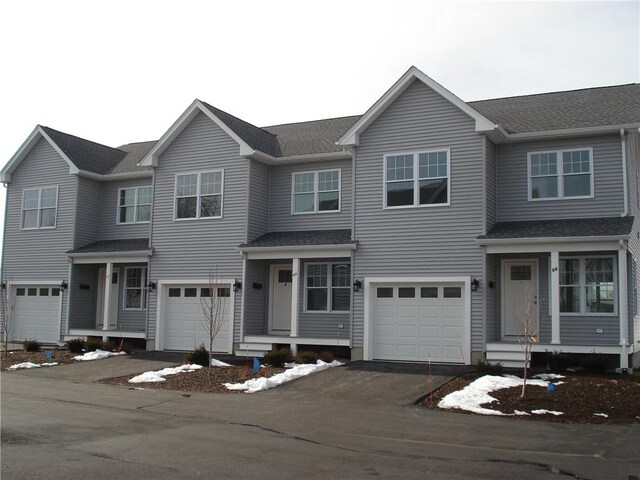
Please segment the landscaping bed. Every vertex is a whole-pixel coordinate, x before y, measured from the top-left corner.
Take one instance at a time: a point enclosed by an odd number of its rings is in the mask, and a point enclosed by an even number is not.
[[[254,373],[252,369],[246,366],[229,366],[221,367],[202,368],[194,371],[166,376],[164,381],[160,382],[128,383],[136,375],[131,375],[106,379],[101,381],[101,383],[124,386],[132,388],[146,388],[208,393],[243,393],[239,391],[226,389],[224,383],[241,383],[254,378],[269,377],[284,371],[286,369],[267,366]]]
[[[53,358],[47,358],[47,350],[36,352],[16,351],[2,352],[0,359],[1,370],[6,370],[10,367],[17,364],[28,362],[36,364],[51,363],[55,362],[59,364],[64,364],[77,363],[73,358],[80,354],[76,353],[71,353],[65,349],[57,349],[53,350],[48,350],[53,352]]]
[[[546,387],[527,384],[525,398],[520,398],[521,387],[513,387],[493,390],[488,394],[498,401],[480,404],[481,408],[487,409],[520,419],[539,421],[596,424],[631,423],[640,423],[640,375],[630,375],[565,374],[564,378],[553,380],[557,384],[555,392],[549,392]],[[462,390],[476,380],[476,374],[466,374],[449,382],[423,399],[419,404],[425,407],[439,409],[438,404],[449,394]],[[445,410],[461,413],[472,414],[465,410],[453,408]],[[535,411],[557,412],[551,413],[531,414]]]

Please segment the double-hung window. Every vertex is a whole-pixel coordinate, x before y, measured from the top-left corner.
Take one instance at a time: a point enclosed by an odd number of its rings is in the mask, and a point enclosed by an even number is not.
[[[592,315],[615,314],[617,310],[616,297],[616,282],[615,257],[574,257],[574,258],[560,258],[560,311],[564,314],[575,314]]]
[[[304,214],[326,212],[335,212],[340,211],[340,190],[341,179],[340,170],[327,170],[308,172],[299,172],[293,173],[292,184],[292,214]]]
[[[152,191],[152,187],[148,186],[141,187],[123,188],[119,190],[118,201],[118,224],[139,223],[149,223],[151,215]]]
[[[350,286],[351,270],[349,264],[335,263],[324,263],[322,264],[307,264],[305,278],[306,302],[306,311],[325,312],[340,312],[349,311],[350,307]]]
[[[391,155],[386,155],[384,164],[385,180],[385,189],[384,208],[438,205],[448,205],[450,201],[450,179],[449,150],[432,151]]]
[[[145,308],[145,303],[146,267],[126,267],[125,273],[124,310],[141,310]]]
[[[176,175],[175,194],[175,219],[178,220],[208,218],[222,218],[223,196],[223,170],[216,171],[210,171]]]
[[[535,200],[573,198],[591,198],[593,194],[593,153],[591,148],[564,150],[532,153],[528,153],[529,191],[529,200]]]
[[[56,224],[58,195],[58,187],[48,187],[44,188],[29,189],[23,190],[22,207],[22,216],[21,229],[38,229],[55,228]]]

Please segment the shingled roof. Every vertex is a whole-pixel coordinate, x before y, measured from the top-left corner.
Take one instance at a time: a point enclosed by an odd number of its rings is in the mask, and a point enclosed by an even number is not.
[[[591,127],[640,123],[640,84],[629,84],[617,86],[600,87],[540,94],[467,102],[470,106],[494,122],[500,125],[509,133],[519,133],[568,129],[583,127]]]
[[[499,239],[542,238],[577,237],[612,236],[624,236],[629,235],[632,229],[634,217],[625,217],[588,218],[580,219],[545,220],[527,221],[503,222],[495,224],[491,230],[485,235],[477,237],[481,240],[486,239],[492,240]]]
[[[138,238],[136,239],[127,239],[105,240],[96,242],[68,251],[67,254],[81,254],[104,253],[113,253],[136,252],[145,251],[149,250],[149,238]]]
[[[352,245],[355,243],[351,238],[351,229],[344,229],[342,230],[324,230],[304,231],[270,232],[261,236],[248,243],[240,245],[240,248],[265,247],[313,246],[334,245]]]

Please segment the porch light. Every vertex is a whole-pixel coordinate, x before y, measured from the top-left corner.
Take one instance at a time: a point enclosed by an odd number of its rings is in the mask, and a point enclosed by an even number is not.
[[[233,292],[236,293],[242,288],[242,283],[236,279],[235,280],[233,286]]]
[[[362,287],[362,284],[360,280],[358,279],[356,279],[353,284],[353,288],[354,292],[359,292]]]
[[[2,282],[0,285],[1,289],[2,290],[6,290],[6,282]]]
[[[150,291],[151,292],[156,290],[157,284],[155,282],[151,281],[150,280],[147,286],[148,291]]]
[[[471,291],[477,291],[480,283],[477,278],[474,277],[471,281]]]
[[[64,279],[59,286],[60,290],[61,291],[63,292],[67,290],[68,288],[68,284]]]

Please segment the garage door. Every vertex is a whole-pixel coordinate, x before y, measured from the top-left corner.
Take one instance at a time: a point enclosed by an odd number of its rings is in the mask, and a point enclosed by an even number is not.
[[[465,317],[463,287],[459,285],[439,285],[381,285],[373,287],[372,324],[372,359],[389,360],[444,362],[449,363],[464,363],[465,335]]]
[[[189,351],[203,344],[208,348],[209,338],[207,320],[203,313],[202,305],[203,297],[209,299],[209,288],[201,285],[193,285],[191,286],[169,286],[166,291],[164,346],[165,350],[172,350]],[[231,353],[231,299],[230,295],[231,289],[228,284],[214,287],[214,296],[221,300],[223,324],[215,339],[213,351]]]
[[[13,318],[10,328],[10,338],[15,341],[22,341],[26,339],[35,339],[42,343],[57,343],[60,339],[60,291],[58,287],[31,285],[15,287],[15,307],[13,313]]]

